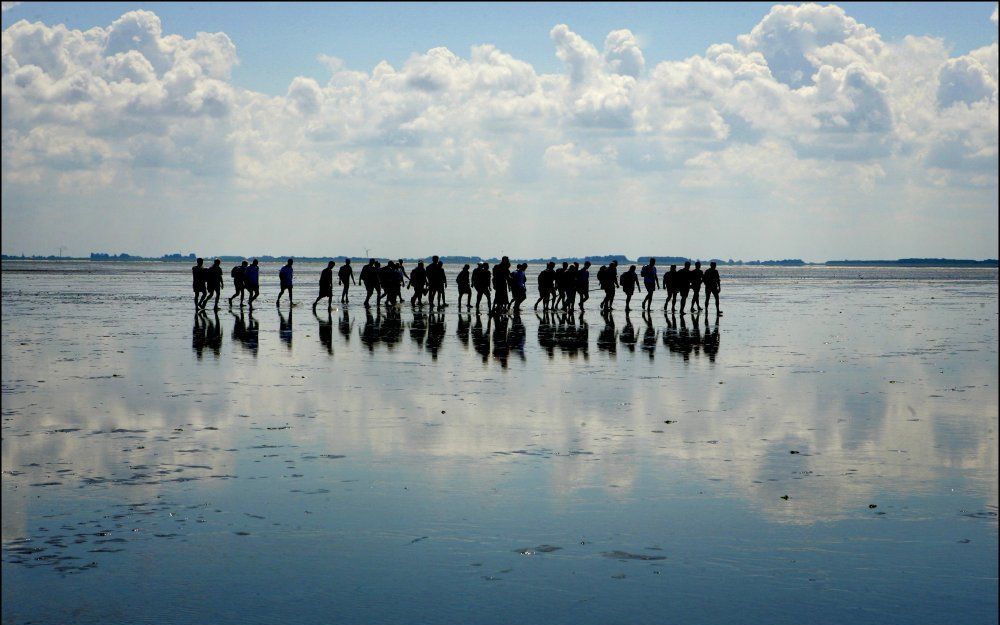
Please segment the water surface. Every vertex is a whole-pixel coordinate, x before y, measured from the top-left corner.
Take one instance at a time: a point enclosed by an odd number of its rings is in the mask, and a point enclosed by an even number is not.
[[[534,314],[495,320],[455,309],[366,313],[356,288],[350,306],[311,312],[320,265],[296,264],[298,307],[275,309],[277,266],[264,266],[261,305],[253,313],[192,314],[188,266],[159,263],[4,263],[2,278],[3,488],[3,621],[13,623],[432,623],[436,622],[665,623],[997,623],[997,271],[984,269],[829,268],[722,268],[724,316],[664,315],[660,296],[651,316],[619,309],[606,321],[594,309],[572,316]],[[529,269],[529,302],[534,300],[534,267]]]

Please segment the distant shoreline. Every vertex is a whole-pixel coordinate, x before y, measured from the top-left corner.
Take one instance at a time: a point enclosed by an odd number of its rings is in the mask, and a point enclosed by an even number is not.
[[[969,259],[927,258],[907,258],[892,260],[831,260],[823,262],[807,262],[797,259],[744,261],[740,260],[702,259],[653,255],[660,265],[681,264],[687,261],[694,262],[699,259],[703,264],[715,262],[720,266],[783,267],[973,267],[998,268],[998,259],[973,260]],[[111,255],[96,252],[89,257],[68,257],[31,255],[0,255],[0,261],[65,261],[105,263],[128,262],[147,262],[180,263],[194,262],[196,256],[175,254],[158,257],[131,256],[127,254]],[[512,261],[534,264],[589,261],[594,264],[607,264],[616,259],[620,265],[644,264],[647,255],[634,260],[621,255],[535,258],[513,258]],[[302,262],[313,262],[342,261],[345,255],[316,257],[308,256],[275,256],[271,255],[247,256],[222,255],[209,257],[218,258],[227,263],[239,262],[247,258],[256,258],[265,263],[282,262],[289,257]],[[440,256],[441,261],[447,264],[457,264],[486,262],[495,263],[501,259],[495,257],[485,258],[473,256]],[[404,262],[430,261],[430,256],[421,258],[403,258]],[[368,257],[351,257],[352,263],[366,264]]]

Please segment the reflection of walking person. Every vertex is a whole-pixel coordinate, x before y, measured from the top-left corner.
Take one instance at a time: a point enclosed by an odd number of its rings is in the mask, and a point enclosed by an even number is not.
[[[292,327],[293,313],[291,309],[289,309],[287,319],[285,316],[279,309],[279,334],[280,338],[290,350],[292,347]]]
[[[276,302],[276,306],[280,306],[280,299],[287,289],[289,296],[288,298],[290,307],[294,306],[292,290],[293,288],[293,272],[292,267],[293,263],[293,259],[289,258],[286,264],[279,271],[280,291]]]

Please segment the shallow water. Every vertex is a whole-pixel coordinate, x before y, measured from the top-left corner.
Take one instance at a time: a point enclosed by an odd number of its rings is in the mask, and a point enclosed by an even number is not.
[[[251,317],[223,311],[199,319],[192,313],[187,265],[4,262],[2,278],[3,502],[3,621],[55,623],[509,623],[997,623],[997,271],[985,269],[723,268],[722,317],[665,316],[659,306],[650,316],[617,310],[609,324],[593,309],[571,318],[525,315],[500,321],[448,309],[367,316],[356,288],[351,305],[315,315],[310,309],[320,265],[296,265],[299,307],[275,309],[276,266],[263,268],[262,303]],[[534,301],[534,267],[529,270],[529,303]]]

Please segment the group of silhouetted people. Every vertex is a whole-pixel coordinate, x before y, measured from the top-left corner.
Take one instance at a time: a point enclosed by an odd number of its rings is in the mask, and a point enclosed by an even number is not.
[[[680,271],[675,264],[659,278],[654,257],[649,262],[638,271],[634,265],[619,275],[617,260],[602,266],[596,272],[598,285],[605,294],[599,306],[602,312],[612,310],[617,290],[621,289],[625,296],[625,310],[630,312],[632,298],[641,285],[647,291],[640,308],[651,311],[654,292],[659,288],[667,291],[664,309],[676,310],[678,295],[682,314],[691,298],[690,312],[707,310],[713,295],[717,314],[722,314],[719,307],[720,277],[714,260],[706,271],[702,271],[700,262],[686,262]],[[430,308],[448,306],[445,293],[448,283],[443,263],[438,256],[433,256],[429,265],[420,260],[408,274],[402,259],[387,262],[384,266],[374,258],[361,268],[358,278],[366,290],[364,306],[369,308],[372,295],[376,295],[375,305],[397,306],[403,302],[403,288],[412,290],[411,306],[423,306],[425,297]],[[475,309],[478,313],[485,295],[488,313],[498,315],[517,313],[527,297],[527,263],[513,265],[505,255],[491,270],[488,262],[479,262],[474,270],[466,263],[457,276],[458,307],[465,296],[467,309],[472,309],[472,292],[476,293]],[[578,307],[581,312],[589,298],[591,262],[563,262],[559,268],[553,260],[537,276],[538,297],[534,309],[572,311]],[[204,267],[204,259],[198,257],[196,265],[192,267],[195,310],[204,310],[214,295],[214,310],[218,310],[223,283],[221,260],[216,258],[210,267]],[[230,272],[235,291],[228,299],[230,308],[237,297],[242,308],[245,296],[250,309],[259,295],[259,262],[254,259],[233,267]],[[312,304],[314,310],[323,299],[327,300],[328,309],[332,309],[334,261],[330,261],[320,274],[318,295]],[[293,259],[289,258],[278,272],[280,290],[275,305],[280,307],[281,299],[287,291],[289,304],[293,306]],[[348,304],[350,284],[357,285],[350,259],[346,257],[336,276],[342,288],[340,303]],[[705,295],[704,308],[699,299],[703,288]]]

